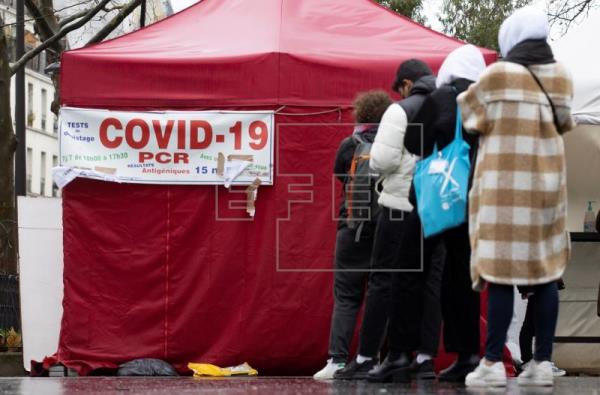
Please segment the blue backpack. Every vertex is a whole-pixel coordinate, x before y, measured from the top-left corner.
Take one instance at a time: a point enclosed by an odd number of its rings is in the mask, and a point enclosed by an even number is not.
[[[471,166],[470,159],[470,145],[462,138],[462,121],[460,108],[457,109],[455,132],[455,139],[440,152],[435,144],[433,153],[428,157],[417,162],[414,175],[414,182],[418,212],[422,225],[425,238],[444,232],[448,229],[456,227],[466,222],[467,216],[468,185]]]

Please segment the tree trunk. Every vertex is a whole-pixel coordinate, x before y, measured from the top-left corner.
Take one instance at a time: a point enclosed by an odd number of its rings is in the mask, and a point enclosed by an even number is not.
[[[54,9],[53,0],[40,0],[40,10],[46,22],[50,27],[53,33],[59,31],[60,27]],[[51,111],[57,116],[60,108],[60,74],[57,72],[53,72],[51,77],[54,87],[54,98],[51,104]],[[60,57],[66,46],[66,40],[62,39],[55,44],[51,51],[46,51],[48,64],[60,61]],[[51,35],[41,37],[42,41],[47,40]]]
[[[14,177],[14,158],[17,142],[13,129],[10,102],[10,67],[4,30],[0,27],[0,170],[0,274],[16,274],[18,258],[17,231],[17,216]],[[0,17],[0,25],[4,24]]]

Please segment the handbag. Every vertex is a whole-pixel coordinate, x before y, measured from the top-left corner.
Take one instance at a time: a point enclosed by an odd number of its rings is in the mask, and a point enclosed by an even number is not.
[[[439,152],[435,143],[433,153],[428,157],[417,162],[414,175],[414,183],[417,202],[417,208],[423,229],[424,237],[427,238],[463,224],[467,219],[467,208],[468,186],[471,164],[469,153],[470,146],[462,137],[462,121],[460,109],[457,105],[457,111],[454,140]]]

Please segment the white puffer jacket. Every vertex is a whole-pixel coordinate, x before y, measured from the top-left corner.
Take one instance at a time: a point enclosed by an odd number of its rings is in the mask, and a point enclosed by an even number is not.
[[[412,211],[413,207],[408,199],[415,164],[417,157],[408,152],[404,147],[404,137],[408,123],[406,111],[397,103],[390,105],[382,117],[376,137],[370,153],[370,168],[383,176],[383,189],[378,200],[379,204],[388,208],[405,211]]]

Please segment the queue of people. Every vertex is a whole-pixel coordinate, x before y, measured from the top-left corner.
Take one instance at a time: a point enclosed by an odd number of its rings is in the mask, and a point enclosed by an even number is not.
[[[514,285],[535,305],[528,322],[528,348],[535,336],[535,349],[517,380],[520,385],[548,386],[553,384],[552,347],[558,312],[557,282],[562,276],[570,253],[569,236],[566,230],[566,171],[562,134],[575,127],[569,111],[573,92],[569,73],[555,61],[547,41],[549,26],[545,13],[526,6],[504,20],[499,33],[501,60],[487,67],[480,51],[472,45],[463,45],[447,55],[436,76],[425,62],[414,58],[400,64],[392,88],[404,98],[395,104],[383,90],[360,93],[354,104],[356,123],[355,132],[341,143],[337,153],[334,172],[344,187],[335,251],[334,304],[329,345],[329,359],[325,367],[313,376],[318,379],[364,379],[374,382],[405,382],[432,379],[466,384],[473,387],[506,386],[507,378],[502,356],[512,316]],[[487,287],[487,337],[484,355],[480,356],[480,291]],[[436,375],[433,361],[437,354],[442,332],[445,352],[457,354],[454,364]],[[357,354],[350,358],[350,345],[363,299],[364,311]]]

